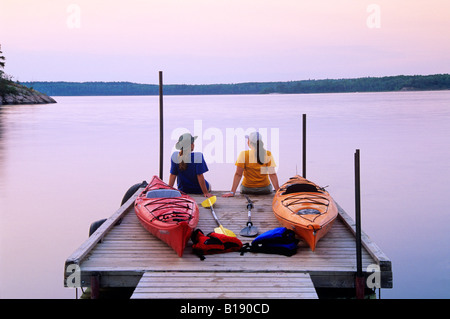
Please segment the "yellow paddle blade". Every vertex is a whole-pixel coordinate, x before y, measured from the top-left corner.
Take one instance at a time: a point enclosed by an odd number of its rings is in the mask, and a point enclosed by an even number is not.
[[[222,234],[233,237],[237,237],[235,233],[228,229],[227,229],[221,225],[220,226],[214,229],[214,233],[215,232],[219,234]]]
[[[203,201],[201,204],[203,207],[211,207],[215,203],[217,198],[215,197],[217,196],[214,196],[210,197]]]
[[[224,234],[228,236],[237,237],[231,230],[227,229],[221,225],[212,207],[216,201],[217,197],[215,196],[213,196],[208,198],[201,203],[202,206],[207,208],[211,207],[211,211],[213,215],[214,218],[219,226],[220,227],[215,228],[214,231],[215,232],[220,234]]]

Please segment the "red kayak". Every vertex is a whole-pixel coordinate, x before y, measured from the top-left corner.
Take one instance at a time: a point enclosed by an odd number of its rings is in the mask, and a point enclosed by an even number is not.
[[[181,257],[194,228],[196,227],[199,219],[199,209],[194,199],[182,192],[168,185],[156,176],[153,177],[149,184],[137,198],[135,202],[135,211],[138,218],[143,227],[152,234],[166,243]]]

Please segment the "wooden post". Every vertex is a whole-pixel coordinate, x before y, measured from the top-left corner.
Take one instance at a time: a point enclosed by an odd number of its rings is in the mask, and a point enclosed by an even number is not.
[[[93,274],[91,277],[91,299],[99,299],[100,281],[100,275],[98,274]]]
[[[163,128],[163,72],[159,70],[159,116],[160,122],[159,124],[160,128],[160,154],[159,173],[159,177],[162,181],[163,179]]]
[[[361,150],[357,149],[354,156],[355,164],[355,211],[356,233],[355,232],[356,240],[356,259],[357,269],[355,281],[356,295],[357,299],[364,299],[364,293],[365,287],[364,276],[362,270],[362,256],[361,233],[361,211],[360,188],[360,151]]]
[[[306,114],[303,114],[303,126],[302,124],[303,130],[303,134],[302,153],[302,164],[303,166],[302,171],[302,175],[305,179],[306,177]]]

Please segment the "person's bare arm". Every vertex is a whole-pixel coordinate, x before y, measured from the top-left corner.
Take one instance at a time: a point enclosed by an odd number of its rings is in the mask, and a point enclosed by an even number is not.
[[[237,166],[236,169],[236,171],[234,175],[233,180],[231,191],[231,192],[223,194],[222,196],[225,197],[230,197],[234,196],[235,193],[242,177],[244,170],[242,167]]]
[[[208,190],[206,186],[206,183],[203,174],[199,174],[198,176],[197,174],[198,181],[203,193],[205,197],[211,197],[212,195]]]
[[[174,184],[177,176],[172,174],[171,173],[169,177],[169,181],[168,185],[171,187],[173,187]]]
[[[279,185],[278,178],[276,173],[272,173],[274,174],[269,174],[269,178],[271,181],[273,188],[274,186],[274,188],[276,192],[279,188]]]

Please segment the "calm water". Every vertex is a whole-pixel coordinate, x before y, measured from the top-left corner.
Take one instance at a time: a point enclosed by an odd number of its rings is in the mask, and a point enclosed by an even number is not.
[[[229,96],[165,96],[165,181],[168,177],[169,157],[176,139],[184,127],[199,136],[195,149],[204,152],[210,169],[206,176],[216,190],[229,190],[234,169],[233,161],[243,145],[242,133],[251,128],[259,129],[266,137],[266,144],[276,155],[280,183],[301,170],[301,119],[304,112],[308,117],[308,140],[307,177],[328,189],[335,199],[350,215],[354,216],[354,197],[353,156],[356,148],[361,150],[361,167],[363,229],[393,261],[394,289],[382,289],[382,298],[449,298],[450,276],[450,221],[447,200],[450,189],[450,91],[431,92]],[[90,222],[110,216],[116,209],[129,186],[158,174],[159,152],[158,97],[55,97],[59,104],[44,105],[1,106],[0,114],[0,298],[74,298],[75,290],[63,287],[63,268],[65,259],[87,238]]]

